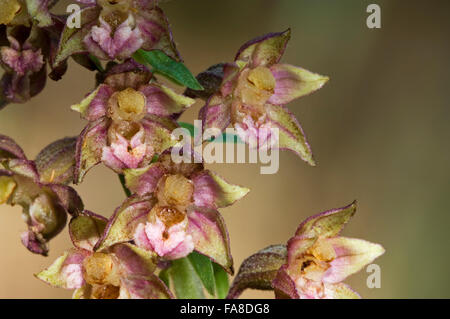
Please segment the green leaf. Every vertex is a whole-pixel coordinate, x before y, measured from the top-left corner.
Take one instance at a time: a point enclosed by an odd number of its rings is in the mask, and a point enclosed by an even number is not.
[[[119,179],[123,189],[126,196],[129,197],[132,195],[131,191],[127,188],[126,184],[125,177],[123,174],[119,174]]]
[[[225,132],[223,133],[222,134],[222,138],[219,136],[215,138],[210,139],[210,142],[218,142],[229,143],[238,144],[242,144],[244,143],[238,135],[234,134],[229,134]]]
[[[195,136],[195,128],[193,124],[182,122],[177,123],[183,128],[189,131],[189,132],[192,137]]]
[[[224,269],[216,263],[212,263],[214,273],[217,296],[220,299],[225,299],[228,293],[229,289],[229,280],[228,275]]]
[[[171,278],[176,295],[178,299],[205,299],[203,291],[203,287],[202,283],[195,270],[188,258],[184,258],[172,261],[172,265],[169,269],[170,278]]]
[[[147,66],[151,66],[152,72],[161,74],[178,84],[189,88],[198,91],[205,89],[202,86],[183,63],[175,61],[175,60],[168,56],[163,52],[158,50],[146,51],[140,49],[133,54],[133,58],[138,62]]]
[[[204,286],[208,292],[211,296],[215,296],[215,289],[216,291],[214,272],[211,260],[207,257],[196,252],[192,252],[188,257],[189,261],[191,262],[195,270],[202,282]]]
[[[238,135],[233,134],[229,134],[225,132],[220,136],[218,136],[209,140],[209,142],[218,142],[229,143],[240,144],[244,143],[240,138]],[[184,128],[188,130],[191,136],[195,136],[196,132],[196,127],[192,124],[183,122],[179,122],[180,127]]]
[[[99,59],[95,56],[91,54],[89,54],[89,58],[94,64],[98,71],[103,73],[104,71],[105,73],[105,70],[102,65]]]

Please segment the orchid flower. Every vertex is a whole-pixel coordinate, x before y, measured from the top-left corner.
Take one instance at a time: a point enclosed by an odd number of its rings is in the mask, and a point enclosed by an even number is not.
[[[277,298],[308,299],[347,299],[360,298],[359,294],[342,282],[349,276],[359,271],[385,252],[382,246],[362,240],[344,237],[339,235],[345,225],[356,212],[356,202],[345,207],[324,212],[306,219],[298,228],[294,237],[289,240],[287,246],[279,245],[269,247],[248,258],[243,263],[227,298],[236,298],[247,288],[274,290]]]
[[[155,155],[176,144],[176,141],[170,133],[178,126],[174,119],[187,108],[193,104],[194,100],[178,94],[166,87],[155,82],[148,83],[153,75],[140,68],[130,61],[131,69],[120,73],[110,73],[100,85],[79,104],[71,106],[73,110],[80,112],[82,117],[90,122],[79,136],[77,145],[75,181],[80,182],[87,170],[101,161],[118,173],[122,173],[124,169],[130,168],[134,169],[147,166]],[[123,65],[119,65],[121,71],[123,71]]]
[[[168,21],[164,13],[157,5],[157,0],[78,0],[78,2],[88,5],[81,12],[81,17],[82,23],[81,32],[82,36],[77,39],[78,46],[101,59],[108,60],[123,60],[131,57],[134,52],[141,48],[148,51],[157,49],[163,51],[174,59],[178,59],[179,55],[174,44]],[[60,52],[66,57],[71,54],[65,54],[64,42],[62,44]],[[64,32],[68,33],[72,32],[68,26]],[[69,15],[68,20],[73,18]]]
[[[154,273],[156,266],[156,258],[155,254],[141,249],[131,244],[119,244],[109,248],[104,252],[95,252],[94,247],[106,226],[108,220],[87,210],[72,219],[69,225],[69,230],[74,247],[68,250],[47,269],[37,274],[36,277],[55,287],[69,289],[75,289],[73,299],[163,299],[172,298],[172,294],[162,281]]]
[[[44,255],[48,254],[48,241],[59,233],[65,226],[68,214],[75,215],[83,209],[83,204],[75,190],[67,185],[72,179],[74,163],[75,138],[68,138],[57,141],[44,148],[38,155],[35,161],[28,160],[23,151],[13,140],[6,136],[0,135],[0,204],[20,205],[23,209],[22,215],[29,229],[21,235],[22,242],[31,252]]]
[[[5,0],[0,2],[0,64],[5,71],[1,79],[0,102],[0,109],[11,103],[24,103],[42,91],[45,86],[47,74],[47,63],[50,64],[51,71],[48,75],[52,79],[56,81],[60,79],[67,69],[67,63],[61,63],[57,66],[53,66],[56,50],[64,24],[63,17],[50,14],[49,9],[57,1],[41,0]]]
[[[145,168],[133,170],[129,169],[124,172],[127,185],[134,195],[118,208],[110,221],[105,237],[98,243],[99,249],[110,246],[116,243],[134,241],[136,245],[149,251],[153,251],[162,258],[167,260],[178,259],[186,256],[194,250],[208,257],[231,273],[233,272],[233,263],[230,251],[228,234],[222,217],[216,209],[232,204],[247,194],[249,190],[241,187],[229,184],[212,172],[204,169],[202,163],[174,163],[171,158],[170,153],[166,152],[159,157],[158,161]]]
[[[199,76],[202,85],[208,88],[217,81],[218,75],[223,78],[221,85],[209,99],[199,115],[203,122],[204,129],[215,128],[222,131],[231,124],[237,131],[241,138],[253,147],[261,147],[267,138],[268,131],[275,128],[279,130],[278,147],[282,149],[288,149],[294,152],[311,165],[315,165],[311,150],[301,127],[293,115],[286,109],[285,105],[300,97],[307,95],[319,89],[327,82],[328,78],[291,65],[279,63],[290,38],[290,30],[279,33],[274,33],[249,41],[240,48],[236,56],[234,63],[215,66]],[[216,70],[221,66],[222,72]]]
[[[45,41],[42,32],[36,27],[28,28],[21,26],[15,27],[8,27],[5,32],[7,32],[7,38],[10,44],[9,46],[2,46],[0,49],[0,65],[6,70],[1,80],[2,86],[2,91],[0,94],[5,102],[20,103],[24,103],[34,96],[41,92],[45,85],[47,72],[46,71],[44,56],[41,48]]]

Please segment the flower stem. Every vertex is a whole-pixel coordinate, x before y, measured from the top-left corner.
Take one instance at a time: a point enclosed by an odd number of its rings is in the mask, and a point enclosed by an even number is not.
[[[119,174],[119,179],[121,183],[123,189],[127,197],[130,197],[131,196],[131,192],[127,187],[125,181],[125,176],[123,174]]]
[[[96,67],[98,71],[102,73],[105,72],[105,71],[101,63],[98,58],[94,56],[91,54],[89,54],[89,57],[92,62],[93,62]]]

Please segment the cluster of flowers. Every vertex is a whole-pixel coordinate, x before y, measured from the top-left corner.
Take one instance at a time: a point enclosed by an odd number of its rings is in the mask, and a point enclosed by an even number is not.
[[[0,96],[0,108],[9,103],[23,103],[44,89],[48,63],[51,70],[49,77],[57,81],[66,72],[68,57],[91,70],[97,70],[97,87],[78,104],[72,106],[88,123],[78,137],[60,139],[44,148],[34,160],[27,159],[23,150],[9,137],[0,135],[0,204],[21,205],[28,230],[22,234],[22,242],[33,253],[48,255],[48,241],[62,231],[70,216],[69,231],[73,245],[47,269],[35,276],[55,287],[75,289],[74,298],[173,298],[170,286],[157,275],[173,266],[173,262],[195,253],[205,256],[232,276],[234,272],[227,228],[218,209],[234,204],[250,191],[246,188],[230,184],[203,166],[201,155],[192,152],[182,155],[196,160],[178,163],[171,158],[171,150],[181,146],[171,132],[180,126],[176,119],[199,98],[206,102],[199,115],[204,129],[215,128],[222,132],[230,125],[238,128],[242,139],[253,147],[261,145],[260,129],[279,128],[278,145],[295,153],[310,165],[315,165],[310,147],[298,122],[284,105],[322,87],[328,78],[291,65],[279,63],[290,38],[290,30],[266,35],[248,42],[240,48],[233,63],[219,64],[196,76],[201,90],[188,89],[183,95],[158,82],[149,66],[136,57],[135,53],[157,51],[172,61],[180,62],[167,19],[155,0],[78,0],[82,4],[80,29],[71,29],[66,22],[74,16],[53,15],[49,10],[57,1],[41,0],[4,0],[0,5],[0,62],[5,71]],[[381,246],[363,241],[336,236],[356,211],[354,205],[321,214],[304,221],[287,246],[271,246],[244,261],[227,296],[236,299],[245,288],[274,289],[277,297],[302,298],[348,298],[359,296],[341,282],[383,253]],[[75,189],[67,185],[81,183],[88,170],[101,162],[121,176],[124,187],[130,195],[109,219],[86,210]],[[108,61],[105,69],[98,60]]]

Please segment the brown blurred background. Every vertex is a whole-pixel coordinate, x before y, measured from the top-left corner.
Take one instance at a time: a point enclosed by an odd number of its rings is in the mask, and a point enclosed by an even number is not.
[[[448,229],[450,224],[449,115],[450,89],[449,1],[365,1],[343,0],[337,1],[291,0],[187,0],[166,2],[162,4],[173,26],[174,35],[187,65],[195,74],[218,62],[231,61],[240,45],[258,35],[291,27],[293,36],[283,61],[329,76],[332,80],[319,92],[292,103],[289,107],[299,119],[309,138],[318,164],[316,168],[309,167],[293,154],[286,152],[281,153],[279,174],[273,175],[259,175],[259,165],[226,164],[210,166],[231,182],[250,187],[251,192],[245,199],[222,211],[228,225],[236,267],[247,256],[271,244],[286,242],[303,219],[313,214],[358,200],[358,212],[343,234],[380,243],[386,248],[386,254],[375,262],[381,266],[382,289],[367,289],[365,270],[346,281],[366,298],[449,298],[450,275],[448,271],[450,259]],[[94,85],[94,75],[72,63],[68,72],[61,82],[49,82],[45,90],[25,105],[11,105],[0,112],[0,132],[15,138],[31,159],[47,144],[61,137],[77,135],[86,123],[68,107],[80,100]],[[28,253],[20,243],[19,234],[26,228],[20,217],[20,208],[2,205],[0,209],[0,298],[67,298],[72,292],[48,287],[31,275],[51,263],[70,243],[66,231],[51,242],[50,256],[46,258]],[[117,176],[101,165],[90,172],[82,185],[77,187],[88,209],[108,217],[124,198]],[[382,7],[382,29],[370,31],[366,26],[366,6],[376,2]],[[186,122],[194,119],[199,109],[199,104],[182,117]],[[272,293],[248,291],[243,297],[271,297]]]

